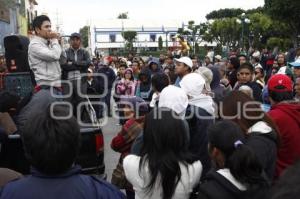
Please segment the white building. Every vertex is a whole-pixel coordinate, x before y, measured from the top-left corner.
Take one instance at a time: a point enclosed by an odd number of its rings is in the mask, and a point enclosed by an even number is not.
[[[163,41],[163,48],[167,45],[170,47],[174,46],[176,42],[173,42],[172,38],[176,35],[178,29],[184,25],[177,22],[172,21],[162,24],[158,21],[142,21],[127,19],[112,19],[110,20],[105,20],[93,22],[90,27],[90,50],[94,53],[96,50],[102,54],[106,54],[114,52],[124,48],[125,42],[122,36],[122,31],[136,31],[137,35],[136,40],[133,45],[138,51],[142,49],[157,50],[159,37],[161,36]]]

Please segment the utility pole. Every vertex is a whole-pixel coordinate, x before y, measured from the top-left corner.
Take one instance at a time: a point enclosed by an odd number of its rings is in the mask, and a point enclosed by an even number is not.
[[[21,1],[20,0],[16,0],[15,8],[16,12],[16,26],[17,28],[16,33],[19,34],[20,34],[20,24],[19,19],[20,11]]]
[[[55,14],[56,16],[56,32],[59,33],[60,33],[60,26],[62,25],[60,21],[59,14],[59,13],[57,9]]]

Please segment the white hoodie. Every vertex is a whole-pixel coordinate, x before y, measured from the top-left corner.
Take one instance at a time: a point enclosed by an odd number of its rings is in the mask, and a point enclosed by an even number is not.
[[[185,115],[185,112],[188,105],[188,98],[183,89],[177,87],[172,85],[170,85],[165,88],[164,88],[160,94],[159,98],[159,102],[158,107],[161,107],[168,108],[176,112],[178,115],[183,116]]]
[[[189,98],[189,104],[194,106],[199,107],[205,110],[210,114],[213,115],[215,114],[214,105],[213,99],[209,96],[202,93],[205,83],[205,82],[204,78],[200,75],[196,73],[191,73],[185,76],[184,76],[180,83],[181,88],[185,91]]]

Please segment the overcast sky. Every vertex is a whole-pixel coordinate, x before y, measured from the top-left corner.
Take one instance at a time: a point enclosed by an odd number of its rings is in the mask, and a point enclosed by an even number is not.
[[[113,19],[117,17],[119,13],[128,12],[130,19],[138,19],[147,20],[152,19],[161,21],[163,23],[164,20],[177,20],[181,23],[191,20],[200,21],[205,21],[205,17],[209,12],[223,8],[238,8],[249,9],[264,5],[264,0],[82,0],[78,1],[72,0],[37,0],[39,5],[37,6],[39,13],[47,13],[50,17],[54,26],[55,26],[57,21],[60,23],[63,30],[66,34],[77,31],[81,27],[88,24],[90,20],[109,19]]]

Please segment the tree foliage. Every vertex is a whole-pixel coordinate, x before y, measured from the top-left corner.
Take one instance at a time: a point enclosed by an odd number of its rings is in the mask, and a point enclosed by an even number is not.
[[[273,19],[279,20],[285,23],[289,26],[290,30],[290,36],[295,42],[297,37],[300,33],[300,17],[299,13],[300,7],[300,1],[298,0],[283,0],[285,1],[279,0],[265,0],[265,8],[267,12],[271,17]]]
[[[194,54],[196,49],[195,48],[197,43],[201,43],[204,39],[209,26],[208,23],[201,23],[196,25],[194,21],[188,21],[188,25],[184,28],[179,28],[177,33],[180,35],[186,36],[186,37],[191,45],[193,51]]]
[[[271,49],[276,48],[274,47],[278,47],[281,50],[285,50],[289,49],[290,46],[292,42],[290,39],[286,38],[285,38],[272,37],[268,39],[267,43],[267,47]]]
[[[249,24],[244,24],[244,42],[243,46],[250,47],[250,46],[259,48],[265,46],[271,37],[276,38],[281,38],[285,41],[288,41],[290,29],[289,26],[281,21],[273,19],[265,13],[264,8],[259,7],[255,9],[245,11],[246,14],[245,17],[251,20]],[[225,11],[215,11],[214,15],[220,17],[213,20],[208,29],[209,34],[204,35],[204,40],[211,42],[215,42],[219,45],[229,47],[237,47],[241,38],[242,24],[238,24],[236,20],[241,16],[234,17],[230,17],[222,18],[225,16],[231,16],[234,14],[221,14]],[[287,42],[281,42],[280,47],[284,48],[287,46],[282,43],[289,43]],[[275,44],[274,39],[269,41],[270,44]],[[239,14],[239,11],[234,12]],[[233,10],[238,10],[236,9],[230,9]],[[234,13],[233,11],[230,13]],[[215,14],[219,12],[219,14]]]
[[[230,47],[237,47],[240,40],[241,30],[241,25],[236,22],[236,18],[224,18],[222,19],[217,19],[213,21],[208,30],[208,35],[207,33],[205,37],[206,41],[212,42],[216,42],[218,45]]]
[[[206,15],[207,20],[214,19],[230,18],[239,16],[240,15],[244,12],[245,12],[244,10],[239,8],[240,9],[233,9],[225,8],[227,9],[222,9],[213,11],[210,13]]]
[[[161,36],[158,38],[158,46],[159,50],[162,50],[163,46],[163,40]]]
[[[82,44],[84,48],[88,47],[89,43],[88,39],[89,37],[89,32],[90,28],[89,26],[86,26],[82,27],[79,31],[79,32],[81,35]]]
[[[117,18],[118,19],[129,19],[128,14],[128,12],[123,12],[125,13],[120,13]]]
[[[135,31],[124,31],[123,33],[122,31],[122,36],[126,42],[126,48],[130,51],[134,50],[133,49],[133,42],[135,41],[137,34],[137,32]]]
[[[217,10],[213,11],[206,15],[206,18],[207,20],[216,19],[231,18],[240,16],[243,13],[250,15],[250,14],[257,13],[262,13],[264,12],[264,8],[263,7],[259,7],[254,9],[244,10],[239,8],[237,9],[233,8],[229,8]]]

